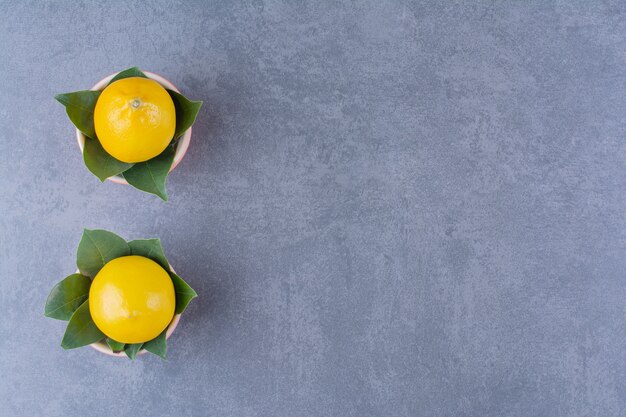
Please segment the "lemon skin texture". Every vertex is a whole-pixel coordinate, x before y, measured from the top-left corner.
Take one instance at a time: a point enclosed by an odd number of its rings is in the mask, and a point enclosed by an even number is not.
[[[116,341],[129,344],[146,342],[155,338],[166,328],[173,318],[175,310],[175,290],[169,274],[158,264],[150,259],[139,256],[126,256],[114,259],[106,264],[97,274],[92,283],[89,293],[89,307],[92,319],[98,328],[107,336]]]
[[[173,138],[175,131],[176,123],[175,106],[169,94],[160,84],[153,80],[139,77],[132,77],[115,81],[104,89],[99,97],[94,110],[94,124],[97,137],[106,152],[118,160],[129,163],[143,162],[155,157],[164,151]]]

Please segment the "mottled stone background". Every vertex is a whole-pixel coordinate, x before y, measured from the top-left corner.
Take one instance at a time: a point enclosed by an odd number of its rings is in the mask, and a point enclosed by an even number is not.
[[[522,2],[282,1],[142,2],[0,1],[0,254],[0,416],[384,416],[626,416],[626,7],[623,2],[526,1]],[[59,346],[65,323],[43,318],[43,305],[52,285],[74,270],[75,251],[83,227],[112,229],[127,238],[160,236],[174,268],[199,292],[172,339],[167,362],[148,355],[134,362],[106,357],[88,348],[65,352]],[[169,203],[113,183],[102,184],[84,168],[71,125],[53,94],[87,88],[107,74],[133,65],[165,75],[191,98],[205,100],[187,156],[168,181]]]

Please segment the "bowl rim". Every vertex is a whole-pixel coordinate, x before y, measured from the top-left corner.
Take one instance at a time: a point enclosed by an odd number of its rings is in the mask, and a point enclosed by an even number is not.
[[[189,129],[185,131],[178,141],[172,165],[169,170],[170,173],[175,169],[185,156],[189,146],[192,134],[192,126]],[[164,87],[180,93],[180,92],[174,84],[161,75],[148,71],[141,70],[147,77],[156,81]],[[103,78],[92,86],[89,90],[93,91],[101,91],[120,71],[118,71]],[[76,127],[76,137],[79,148],[82,154],[84,150],[85,135]],[[105,179],[115,183],[128,185],[128,183],[121,175],[114,175]]]
[[[98,341],[88,345],[98,351],[105,354],[110,356],[121,357],[126,357],[126,355],[123,351],[117,352],[112,351],[110,347],[103,341]],[[168,325],[166,329],[166,339],[167,341],[176,329],[179,323],[182,313],[174,315],[172,319]],[[142,348],[137,352],[137,356],[142,355],[148,351]],[[174,268],[169,264],[170,271],[175,272]],[[77,269],[77,273],[79,272]]]

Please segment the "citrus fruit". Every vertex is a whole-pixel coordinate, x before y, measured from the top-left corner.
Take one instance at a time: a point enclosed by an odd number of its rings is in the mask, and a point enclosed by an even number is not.
[[[150,259],[139,256],[124,256],[110,261],[98,272],[91,285],[89,293],[89,308],[92,319],[98,328],[107,336],[116,341],[129,344],[146,342],[155,338],[166,328],[173,318],[175,307],[175,293],[172,281],[168,273],[158,264]]]
[[[94,124],[96,134],[105,151],[118,160],[129,163],[146,161],[162,153],[173,138],[176,125],[176,119],[174,103],[168,92],[157,82],[148,78],[136,77],[130,77],[113,82],[104,89],[97,100],[94,112]]]

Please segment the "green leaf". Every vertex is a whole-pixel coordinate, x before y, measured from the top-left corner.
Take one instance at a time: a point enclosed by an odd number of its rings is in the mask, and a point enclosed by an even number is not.
[[[91,344],[104,338],[105,336],[96,326],[91,317],[89,309],[89,301],[85,300],[81,306],[77,309],[71,317],[62,341],[61,346],[65,349],[72,349]]]
[[[107,337],[106,340],[107,345],[111,348],[112,351],[116,352],[124,350],[126,344],[119,342]]]
[[[99,91],[84,90],[74,92],[56,95],[55,99],[65,106],[67,114],[74,125],[82,132],[86,135],[92,138],[96,137],[94,125],[94,109],[99,96],[101,92]]]
[[[176,303],[176,314],[181,314],[185,310],[189,303],[193,298],[197,297],[197,293],[181,278],[173,272],[169,272],[175,289]]]
[[[124,351],[128,357],[132,360],[134,360],[137,354],[142,347],[144,343],[137,343],[135,344],[126,344]]]
[[[113,233],[105,230],[94,230],[84,229],[83,235],[79,244],[77,254],[77,265],[80,271],[87,276],[94,277],[97,273],[105,264],[113,259],[124,256],[130,255],[130,249],[125,240]]]
[[[142,348],[164,359],[166,358],[167,348],[167,344],[166,337],[167,327],[161,334],[154,339],[153,339],[145,343]]]
[[[111,81],[107,84],[107,86],[116,81],[125,78],[136,77],[149,78],[137,67],[132,67],[118,73],[117,75],[113,77]]]
[[[163,267],[166,271],[170,271],[169,263],[166,258],[159,238],[154,239],[149,239],[135,240],[128,242],[129,248],[130,246],[131,255],[136,255],[145,257],[153,260]]]
[[[176,117],[176,127],[174,137],[175,139],[184,133],[188,129],[192,126],[203,103],[202,101],[191,101],[181,94],[171,90],[167,89],[175,105]]]
[[[91,281],[89,277],[79,274],[72,274],[61,281],[54,286],[49,295],[45,307],[45,316],[61,320],[69,320],[78,307],[88,298]]]
[[[129,169],[133,164],[120,161],[116,159],[105,151],[98,140],[86,137],[83,153],[83,157],[85,164],[89,170],[103,182],[109,177],[119,174]]]
[[[168,198],[165,186],[168,173],[174,159],[175,149],[173,146],[168,146],[165,151],[156,157],[147,161],[138,163],[123,173],[124,178],[128,181],[129,184],[139,189],[156,195],[166,201]]]

